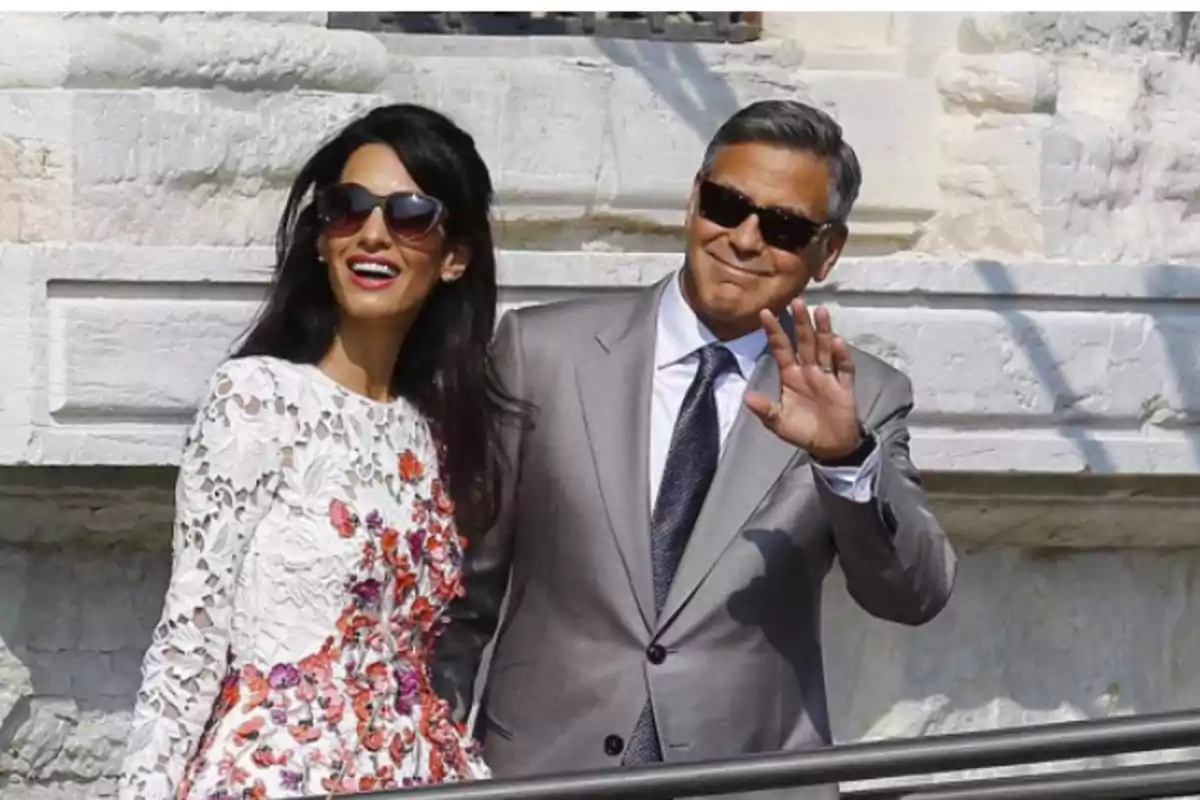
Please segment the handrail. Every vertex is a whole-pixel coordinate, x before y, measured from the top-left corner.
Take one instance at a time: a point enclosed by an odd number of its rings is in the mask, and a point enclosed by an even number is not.
[[[1010,776],[981,780],[957,781],[914,786],[842,792],[842,800],[1159,800],[1200,793],[1200,761],[1097,769],[1087,769],[1029,775]]]
[[[926,737],[839,745],[807,751],[751,755],[714,761],[655,765],[501,780],[479,781],[373,793],[364,796],[392,800],[581,800],[585,798],[638,798],[642,800],[693,795],[709,796],[764,789],[794,787],[1101,756],[1200,745],[1200,710],[1191,710]]]

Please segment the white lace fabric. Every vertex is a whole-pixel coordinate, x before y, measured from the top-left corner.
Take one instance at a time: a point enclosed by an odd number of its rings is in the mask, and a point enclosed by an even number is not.
[[[451,505],[439,477],[435,447],[424,419],[407,402],[379,403],[346,391],[314,368],[265,357],[230,360],[216,371],[185,446],[177,484],[172,573],[161,617],[146,655],[120,786],[122,800],[269,798],[382,789],[488,776],[477,749],[429,686],[426,656],[441,627],[444,608],[460,592],[462,542],[454,530]]]

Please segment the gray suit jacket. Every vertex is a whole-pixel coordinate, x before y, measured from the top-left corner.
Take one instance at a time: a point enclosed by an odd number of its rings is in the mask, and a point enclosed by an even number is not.
[[[874,502],[859,504],[837,496],[815,478],[807,454],[780,441],[745,409],[736,421],[660,618],[654,612],[650,550],[648,443],[656,311],[665,280],[653,287],[509,312],[500,322],[494,346],[507,389],[538,407],[532,430],[510,432],[511,469],[499,524],[467,547],[466,596],[451,607],[451,623],[435,650],[435,684],[460,713],[469,707],[482,652],[496,631],[506,586],[509,594],[486,684],[477,733],[497,778],[619,766],[622,756],[613,745],[629,737],[647,697],[653,701],[666,761],[704,760],[748,753],[818,747],[831,741],[820,640],[821,584],[837,556],[852,595],[871,615],[915,626],[934,617],[950,597],[956,571],[954,552],[928,507],[909,453],[906,418],[913,402],[906,376],[872,356],[856,351],[856,390],[864,423],[874,431],[885,456]],[[771,396],[779,389],[778,370],[768,355],[761,357],[750,386]],[[837,797],[832,786],[804,793],[793,789],[771,795],[792,798]],[[655,643],[667,651],[661,664],[646,656]]]

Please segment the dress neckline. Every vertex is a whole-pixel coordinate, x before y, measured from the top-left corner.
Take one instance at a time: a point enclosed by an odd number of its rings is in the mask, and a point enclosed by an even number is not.
[[[327,374],[316,364],[288,362],[300,371],[320,383],[332,389],[341,395],[367,406],[385,409],[393,409],[408,402],[402,397],[398,397],[388,401],[377,400],[350,389]]]

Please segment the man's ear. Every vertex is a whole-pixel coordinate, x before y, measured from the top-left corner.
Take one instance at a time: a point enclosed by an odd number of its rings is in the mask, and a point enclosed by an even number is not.
[[[703,180],[702,176],[698,174],[694,179],[685,214],[684,225],[685,229],[690,227],[693,221],[698,208],[698,196],[700,184]]]
[[[848,240],[848,228],[842,223],[833,223],[823,232],[818,236],[812,256],[816,263],[816,267],[811,271],[812,280],[818,283],[823,282],[834,268]]]
[[[441,280],[448,283],[456,281],[462,277],[468,267],[471,256],[471,249],[466,245],[456,245],[448,249],[441,268]]]

